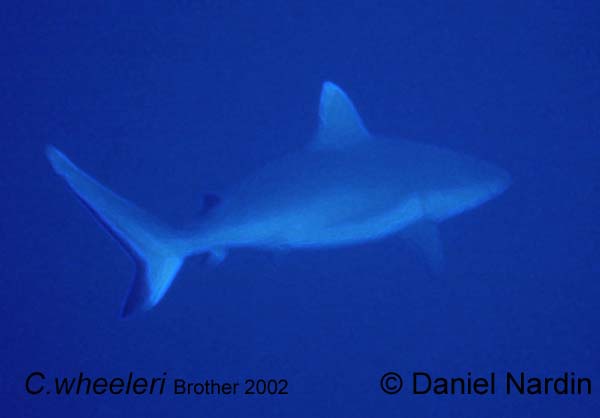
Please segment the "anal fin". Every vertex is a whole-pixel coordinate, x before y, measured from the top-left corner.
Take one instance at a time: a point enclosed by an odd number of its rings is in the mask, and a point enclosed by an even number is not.
[[[219,264],[226,258],[227,254],[227,250],[224,248],[212,248],[208,253],[208,257],[207,259],[208,263],[214,266],[218,265]]]

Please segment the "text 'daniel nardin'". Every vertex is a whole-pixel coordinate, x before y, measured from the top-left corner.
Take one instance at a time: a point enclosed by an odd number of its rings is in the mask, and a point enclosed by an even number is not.
[[[414,395],[495,395],[499,394],[512,395],[592,395],[592,382],[591,378],[579,375],[574,372],[565,372],[552,375],[536,375],[523,372],[508,372],[502,373],[492,372],[477,375],[469,371],[461,376],[441,376],[422,371],[417,371],[410,373],[404,373],[404,378],[400,373],[388,372],[382,375],[380,381],[380,388],[384,393],[392,395],[402,393],[408,393]]]

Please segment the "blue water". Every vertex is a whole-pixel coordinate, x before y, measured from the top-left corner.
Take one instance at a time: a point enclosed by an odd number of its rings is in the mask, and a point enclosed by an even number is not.
[[[600,8],[595,1],[379,2],[187,2],[110,2],[15,2],[3,5],[0,20],[1,219],[2,335],[0,346],[0,415],[8,417],[155,417],[296,416],[509,417],[595,417],[599,409],[600,185]],[[132,262],[75,199],[44,159],[44,146],[51,142],[109,187],[171,223],[192,222],[200,216],[203,191],[217,192],[259,166],[305,144],[316,126],[320,85],[327,79],[340,84],[354,100],[370,131],[435,144],[486,159],[510,171],[514,181],[510,189],[496,200],[440,225],[448,262],[444,275],[431,277],[421,257],[398,238],[337,250],[286,252],[234,251],[218,268],[204,265],[201,258],[189,260],[163,301],[154,310],[125,322],[117,317],[133,271]],[[288,379],[288,396],[28,395],[25,390],[26,376],[39,369],[49,378],[85,374],[92,377],[144,376],[244,382],[244,378]],[[383,395],[378,383],[382,373],[395,370],[404,376],[421,369],[442,377],[525,371],[540,376],[557,376],[566,371],[593,379],[592,395],[570,396],[449,396]]]

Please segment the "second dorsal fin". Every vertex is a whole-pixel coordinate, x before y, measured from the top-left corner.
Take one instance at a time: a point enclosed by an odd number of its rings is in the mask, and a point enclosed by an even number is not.
[[[201,210],[201,214],[205,214],[209,212],[216,206],[221,202],[221,198],[216,194],[212,193],[207,193],[203,195],[203,198]]]

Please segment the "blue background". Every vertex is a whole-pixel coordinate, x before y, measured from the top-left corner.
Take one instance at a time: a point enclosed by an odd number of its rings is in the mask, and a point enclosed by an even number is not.
[[[596,1],[390,2],[225,2],[221,1],[123,2],[5,2],[0,13],[0,127],[2,334],[0,349],[1,415],[9,417],[70,416],[284,416],[531,417],[596,416],[599,407],[600,193],[600,11]],[[188,222],[199,216],[203,191],[219,191],[256,167],[306,143],[316,126],[319,91],[323,80],[333,80],[348,92],[372,132],[432,143],[486,159],[507,169],[515,179],[510,189],[496,200],[441,225],[448,266],[442,277],[430,278],[421,258],[398,238],[337,250],[286,252],[234,251],[220,267],[210,268],[199,259],[190,260],[158,308],[132,320],[122,321],[117,316],[132,273],[132,262],[77,202],[43,157],[44,144],[53,143],[106,185],[169,222]],[[37,368],[50,376],[76,375],[81,370],[92,376],[159,375],[165,370],[171,378],[237,380],[249,377],[284,377],[291,381],[287,397],[86,397],[26,396],[24,378]],[[391,369],[404,374],[423,369],[442,376],[525,370],[543,376],[571,371],[595,379],[592,397],[522,396],[385,396],[378,388],[380,374]]]

